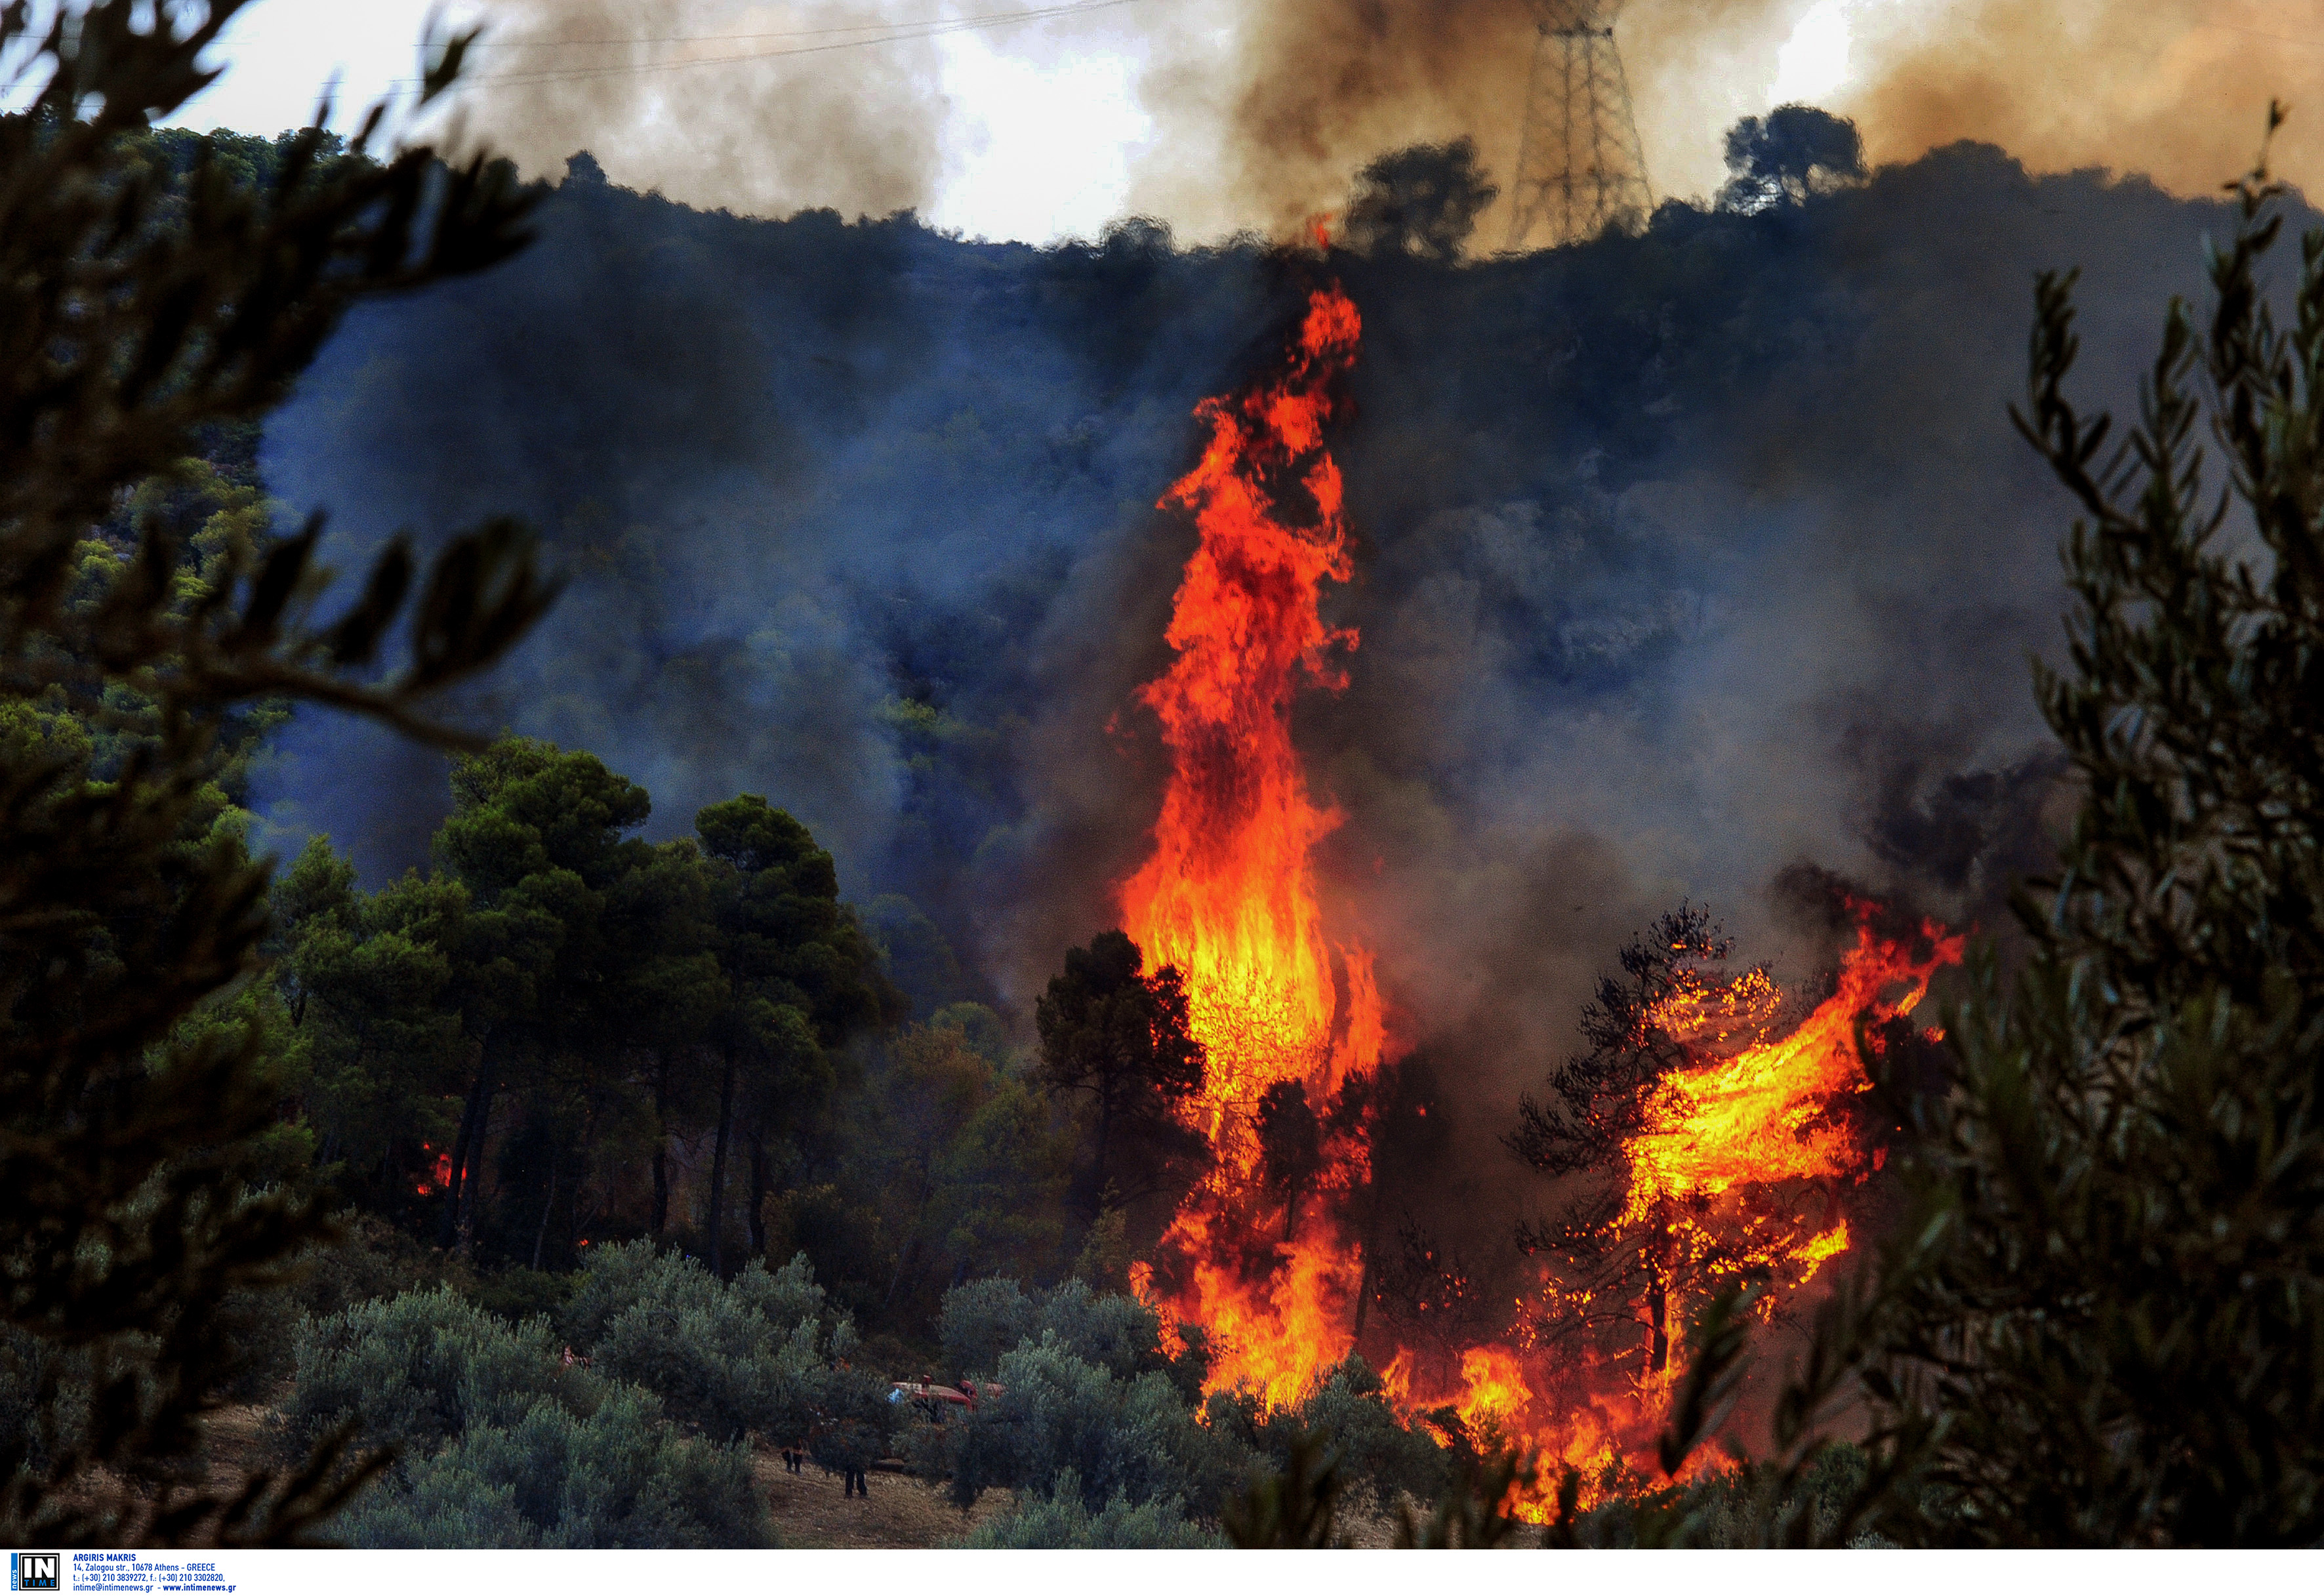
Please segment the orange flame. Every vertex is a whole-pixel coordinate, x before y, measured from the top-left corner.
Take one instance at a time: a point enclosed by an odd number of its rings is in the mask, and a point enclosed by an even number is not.
[[[1859,906],[1859,942],[1843,956],[1839,986],[1790,1036],[1749,1046],[1731,1059],[1692,1069],[1661,1084],[1650,1127],[1625,1148],[1632,1172],[1627,1217],[1634,1218],[1658,1197],[1721,1195],[1738,1184],[1765,1185],[1790,1178],[1832,1177],[1853,1172],[1854,1155],[1845,1129],[1826,1114],[1834,1099],[1870,1089],[1856,1048],[1856,1028],[1912,1012],[1937,967],[1960,962],[1965,940],[1930,922],[1923,927],[1925,957],[1873,934],[1870,906]],[[1737,985],[1762,982],[1773,988],[1757,970]]]

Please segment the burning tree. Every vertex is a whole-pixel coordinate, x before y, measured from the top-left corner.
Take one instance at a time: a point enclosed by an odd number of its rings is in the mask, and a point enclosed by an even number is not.
[[[1187,564],[1167,637],[1177,658],[1139,697],[1157,715],[1172,765],[1148,859],[1119,889],[1126,927],[1157,959],[1183,973],[1186,1026],[1208,1063],[1203,1087],[1179,1104],[1179,1121],[1206,1145],[1212,1171],[1181,1204],[1154,1259],[1132,1278],[1170,1318],[1209,1326],[1222,1351],[1211,1386],[1253,1385],[1275,1406],[1292,1401],[1352,1344],[1362,1274],[1360,1251],[1333,1216],[1301,1217],[1314,1193],[1349,1189],[1366,1179],[1363,1093],[1348,1090],[1377,1069],[1386,1036],[1370,950],[1325,938],[1310,853],[1340,816],[1310,795],[1291,736],[1289,708],[1299,684],[1342,685],[1330,656],[1357,640],[1320,617],[1322,585],[1351,576],[1342,479],[1323,440],[1360,337],[1360,316],[1333,285],[1314,291],[1281,367],[1237,394],[1204,401],[1196,412],[1209,431],[1199,462],[1164,495],[1161,507],[1191,512],[1201,541]]]
[[[1397,1227],[1393,1248],[1379,1248],[1384,1256],[1371,1259],[1370,1295],[1396,1339],[1404,1370],[1409,1368],[1416,1351],[1429,1375],[1446,1376],[1457,1366],[1462,1353],[1489,1333],[1494,1311],[1460,1249],[1445,1244],[1427,1227],[1407,1212]]]
[[[1549,1265],[1532,1331],[1544,1342],[1582,1343],[1617,1364],[1642,1352],[1637,1376],[1655,1379],[1669,1372],[1673,1323],[1683,1305],[1732,1283],[1798,1287],[1849,1242],[1841,1195],[1883,1161],[1862,1107],[1871,1082],[1858,1056],[1858,1037],[1879,1047],[1920,1000],[1935,968],[1959,960],[1962,940],[1927,922],[1898,937],[1882,935],[1879,906],[1851,901],[1859,939],[1844,956],[1837,990],[1794,1029],[1777,1036],[1784,997],[1763,965],[1729,972],[1733,943],[1702,909],[1682,904],[1622,952],[1620,975],[1605,977],[1582,1023],[1591,1047],[1550,1077],[1548,1102],[1527,1095],[1506,1146],[1534,1168],[1569,1183],[1563,1205],[1548,1219],[1517,1225],[1518,1245]]]
[[[1361,326],[1352,302],[1330,286],[1314,291],[1282,366],[1237,394],[1204,401],[1208,444],[1161,503],[1193,512],[1198,533],[1167,633],[1176,659],[1139,697],[1156,713],[1172,763],[1149,857],[1120,888],[1125,926],[1158,960],[1183,973],[1187,1030],[1207,1056],[1204,1085],[1177,1102],[1177,1121],[1206,1140],[1213,1161],[1131,1282],[1171,1324],[1204,1325],[1219,1352],[1205,1383],[1285,1408],[1354,1344],[1376,1300],[1398,1339],[1381,1377],[1400,1407],[1453,1410],[1465,1433],[1542,1434],[1560,1422],[1540,1397],[1549,1374],[1490,1332],[1468,1270],[1417,1231],[1384,1256],[1374,1161],[1425,1122],[1426,1104],[1384,1088],[1388,1033],[1369,949],[1324,937],[1311,852],[1340,817],[1311,797],[1290,735],[1289,706],[1300,684],[1341,685],[1329,654],[1356,641],[1320,618],[1322,585],[1351,575],[1340,475],[1323,438]],[[1511,1145],[1540,1170],[1576,1182],[1564,1213],[1524,1238],[1554,1259],[1543,1319],[1553,1341],[1570,1323],[1598,1333],[1632,1326],[1642,1362],[1625,1380],[1662,1375],[1683,1298],[1734,1276],[1799,1283],[1848,1243],[1835,1188],[1869,1167],[1849,1101],[1868,1086],[1854,1037],[1909,1010],[1959,943],[1925,926],[1901,940],[1873,936],[1870,913],[1833,997],[1787,1038],[1770,1038],[1783,999],[1763,970],[1726,972],[1730,946],[1702,912],[1683,906],[1632,948],[1586,1019],[1592,1049],[1553,1079],[1551,1106],[1531,1102]],[[1642,1440],[1653,1407],[1606,1382],[1623,1410],[1583,1451]],[[1619,1362],[1619,1333],[1581,1365],[1585,1376]]]
[[[1323,1166],[1323,1127],[1299,1081],[1281,1081],[1270,1085],[1261,1096],[1254,1122],[1259,1144],[1259,1171],[1263,1186],[1280,1196],[1284,1204],[1283,1241],[1288,1245],[1295,1238],[1300,1200],[1313,1186]]]
[[[1536,1334],[1551,1344],[1582,1337],[1618,1357],[1643,1328],[1648,1370],[1659,1374],[1669,1366],[1669,1305],[1675,1276],[1714,1264],[1716,1254],[1693,1259],[1688,1241],[1704,1237],[1704,1195],[1651,1191],[1634,1200],[1629,1148],[1650,1128],[1665,1076],[1695,1060],[1706,1039],[1706,1017],[1740,1026],[1757,1041],[1773,1015],[1775,989],[1759,966],[1731,976],[1723,968],[1735,945],[1703,909],[1683,903],[1621,951],[1619,975],[1604,975],[1581,1019],[1589,1051],[1572,1057],[1548,1079],[1548,1102],[1529,1093],[1521,1098],[1518,1126],[1503,1143],[1529,1167],[1554,1178],[1582,1177],[1550,1218],[1520,1220],[1515,1239],[1527,1256],[1546,1256],[1555,1271]]]

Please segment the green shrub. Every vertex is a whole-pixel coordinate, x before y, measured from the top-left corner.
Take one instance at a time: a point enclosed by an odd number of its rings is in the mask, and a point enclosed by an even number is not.
[[[863,1371],[838,1369],[824,1371],[816,1388],[815,1425],[811,1433],[801,1429],[791,1434],[809,1434],[809,1454],[819,1463],[828,1468],[865,1470],[894,1451],[898,1434],[906,1422],[907,1409],[891,1399],[894,1394],[890,1382]]]
[[[11,1473],[21,1468],[44,1472],[56,1459],[83,1444],[87,1428],[89,1355],[85,1350],[64,1347],[10,1325],[0,1324],[0,1469]]]
[[[409,1490],[383,1481],[359,1498],[334,1524],[334,1533],[348,1546],[362,1549],[524,1549],[540,1545],[540,1529],[517,1511],[512,1486],[486,1482],[466,1470],[430,1461],[413,1470]]]
[[[480,1307],[512,1322],[521,1323],[537,1317],[555,1319],[574,1286],[571,1274],[515,1267],[479,1278],[468,1293]]]
[[[595,1400],[593,1381],[561,1366],[560,1349],[546,1320],[512,1326],[445,1287],[355,1305],[303,1324],[297,1337],[295,1388],[284,1412],[285,1439],[301,1451],[349,1418],[357,1420],[364,1444],[393,1448],[408,1466],[471,1427],[512,1425],[540,1401],[586,1408]]]
[[[1120,1378],[1161,1370],[1167,1365],[1160,1351],[1160,1322],[1154,1311],[1126,1294],[1094,1292],[1087,1283],[1078,1278],[1065,1281],[1041,1297],[1035,1333],[1053,1333],[1060,1344],[1078,1357]]]
[[[854,1344],[851,1322],[826,1313],[825,1297],[804,1255],[771,1273],[755,1260],[730,1282],[722,1282],[699,1262],[642,1242],[608,1246],[589,1261],[566,1307],[564,1321],[572,1346],[592,1356],[596,1372],[605,1379],[632,1382],[658,1394],[672,1416],[723,1440],[737,1440],[754,1431],[774,1441],[788,1441],[807,1435],[819,1415],[845,1416],[879,1431],[867,1444],[883,1448],[897,1422],[883,1383],[832,1368]]]
[[[1134,1504],[1117,1495],[1093,1514],[1085,1505],[1078,1476],[1069,1468],[1060,1475],[1048,1497],[1027,1499],[1014,1510],[983,1523],[959,1545],[978,1549],[1207,1550],[1225,1548],[1229,1543],[1216,1532],[1187,1519],[1177,1499]]]
[[[1039,1342],[1026,1342],[1001,1359],[998,1373],[1004,1393],[944,1429],[940,1460],[952,1474],[951,1499],[964,1508],[991,1486],[1012,1486],[1038,1496],[1051,1495],[1068,1473],[1084,1506],[1095,1512],[1119,1496],[1136,1505],[1173,1497],[1211,1509],[1240,1482],[1258,1458],[1240,1441],[1199,1424],[1167,1375],[1154,1370],[1126,1379],[1079,1355],[1053,1330],[1044,1330]]]
[[[843,1352],[854,1342],[852,1324],[843,1331],[844,1316],[828,1311],[825,1291],[815,1282],[812,1267],[804,1252],[776,1271],[755,1260],[723,1286],[699,1261],[647,1241],[609,1244],[591,1251],[558,1315],[558,1325],[571,1345],[586,1353],[594,1352],[613,1319],[634,1306],[669,1307],[722,1300],[773,1325],[786,1339],[799,1324],[811,1320],[825,1327]]]
[[[1038,1307],[1013,1278],[991,1278],[970,1281],[947,1291],[940,1307],[938,1327],[945,1361],[952,1370],[964,1377],[989,1376],[998,1369],[1001,1357],[1037,1333]]]
[[[1360,1356],[1353,1354],[1322,1373],[1296,1412],[1270,1426],[1265,1448],[1278,1467],[1288,1462],[1291,1438],[1301,1430],[1323,1437],[1347,1481],[1370,1481],[1383,1501],[1391,1501],[1400,1490],[1425,1502],[1437,1497],[1451,1484],[1451,1461],[1445,1450],[1428,1433],[1406,1425],[1388,1402],[1381,1381]]]
[[[1867,1481],[1869,1462],[1860,1447],[1837,1442],[1822,1450],[1796,1480],[1786,1481],[1780,1469],[1746,1462],[1674,1486],[1621,1469],[1609,1470],[1598,1482],[1604,1496],[1598,1506],[1578,1517],[1572,1532],[1575,1544],[1591,1548],[1627,1549],[1644,1545],[1729,1550],[1766,1545],[1769,1525],[1795,1525],[1806,1545],[1835,1545],[1845,1516]],[[1858,1531],[1847,1544],[1859,1547],[1894,1545]]]
[[[1175,1494],[1205,1510],[1216,1506],[1263,1457],[1283,1462],[1295,1437],[1310,1430],[1327,1436],[1345,1478],[1369,1480],[1385,1498],[1405,1490],[1425,1499],[1442,1492],[1447,1477],[1445,1454],[1429,1435],[1403,1425],[1388,1405],[1377,1375],[1354,1356],[1326,1372],[1297,1410],[1269,1416],[1248,1395],[1201,1396],[1208,1344],[1197,1327],[1182,1328],[1187,1348],[1175,1360],[1163,1353],[1157,1314],[1130,1296],[1098,1292],[1078,1278],[1031,1295],[1011,1279],[986,1279],[957,1287],[945,1297],[938,1324],[946,1361],[965,1375],[997,1375],[1005,1394],[957,1421],[915,1435],[914,1460],[924,1471],[950,1473],[954,1500],[965,1506],[989,1487],[1007,1484],[1045,1497],[1068,1473],[1087,1511],[1101,1514],[1117,1497],[1136,1507]]]
[[[512,1424],[477,1426],[408,1471],[409,1487],[390,1482],[359,1499],[337,1527],[357,1547],[526,1547],[666,1548],[755,1547],[773,1544],[743,1448],[681,1439],[663,1420],[650,1393],[618,1388],[586,1416],[543,1399]]]
[[[337,1528],[355,1545],[370,1547],[752,1546],[768,1544],[768,1531],[742,1448],[681,1439],[655,1395],[562,1365],[562,1348],[545,1318],[513,1325],[445,1287],[349,1307],[303,1324],[298,1338],[298,1381],[283,1425],[299,1446],[353,1417],[368,1444],[393,1446],[400,1461],[384,1481],[359,1499]]]
[[[466,1292],[470,1271],[455,1257],[430,1248],[377,1215],[357,1213],[343,1216],[344,1234],[337,1244],[312,1248],[300,1257],[299,1276],[290,1289],[290,1297],[305,1315],[318,1318],[360,1304],[447,1285]]]
[[[1214,1432],[1238,1439],[1263,1457],[1278,1478],[1286,1476],[1304,1440],[1317,1447],[1315,1461],[1331,1468],[1343,1489],[1368,1483],[1384,1505],[1404,1491],[1424,1503],[1440,1498],[1453,1484],[1454,1459],[1428,1430],[1407,1425],[1388,1404],[1381,1379],[1354,1353],[1320,1373],[1297,1407],[1269,1412],[1254,1393],[1241,1389],[1212,1393],[1202,1405],[1205,1425]]]
[[[991,1375],[1005,1354],[1051,1332],[1067,1351],[1119,1376],[1165,1370],[1169,1366],[1160,1349],[1160,1321],[1152,1310],[1126,1294],[1095,1292],[1085,1281],[1072,1278],[1047,1291],[1028,1296],[1014,1279],[996,1278],[968,1282],[947,1292],[940,1310],[939,1333],[946,1362],[964,1376]]]

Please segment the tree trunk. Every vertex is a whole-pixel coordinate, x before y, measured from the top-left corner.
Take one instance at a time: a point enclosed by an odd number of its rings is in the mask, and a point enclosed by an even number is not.
[[[907,1231],[882,1306],[891,1305],[908,1269],[916,1258],[919,1239],[936,1185],[931,1167],[924,1165],[917,1174],[921,1195],[913,1203],[911,1222]]]
[[[882,1304],[883,1308],[892,1304],[908,1269],[916,1255],[918,1245],[918,1236],[908,1236],[899,1251],[897,1266],[891,1276],[891,1282]]]
[[[469,1176],[464,1184],[458,1209],[456,1245],[463,1257],[473,1258],[473,1233],[477,1198],[481,1186],[481,1167],[488,1139],[489,1121],[496,1093],[488,1070],[487,1086],[478,1108],[478,1113],[468,1157],[470,1167]]]
[[[720,1107],[709,1192],[708,1236],[706,1245],[706,1261],[713,1275],[723,1278],[723,1234],[724,1185],[730,1138],[735,1070],[734,1061],[731,1053],[726,1058],[723,1074]]]
[[[482,1067],[472,1084],[449,1158],[438,1244],[440,1249],[449,1250],[456,1239],[459,1203],[465,1167],[482,1088]]]
[[[656,1142],[651,1162],[653,1185],[650,1233],[659,1239],[666,1230],[669,1201],[667,1113],[669,1080],[669,1058],[667,1049],[659,1055],[655,1088]]]
[[[537,1271],[540,1268],[542,1252],[558,1188],[558,1156],[553,1151],[550,1168],[548,1192],[544,1201],[530,1263],[531,1268]]]
[[[766,1229],[762,1209],[769,1185],[769,1173],[763,1127],[754,1127],[749,1138],[751,1177],[748,1221],[752,1252],[754,1257],[765,1258],[767,1247]]]
[[[449,1250],[458,1239],[466,1173],[473,1150],[481,1140],[479,1122],[492,1087],[493,1060],[487,1046],[480,1044],[477,1071],[466,1105],[449,1161],[444,1213],[439,1228],[438,1247]]]
[[[1367,1205],[1366,1230],[1360,1244],[1361,1261],[1352,1334],[1354,1341],[1360,1341],[1367,1317],[1370,1279],[1373,1273],[1381,1204],[1378,1167],[1374,1167],[1370,1177],[1370,1201]]]
[[[1109,1093],[1102,1089],[1099,1093],[1100,1121],[1097,1131],[1091,1204],[1091,1214],[1093,1221],[1102,1213],[1106,1186],[1105,1177],[1110,1125],[1111,1101]]]
[[[1648,1304],[1651,1319],[1651,1367],[1659,1375],[1667,1370],[1669,1359],[1669,1342],[1667,1324],[1667,1294],[1662,1273],[1657,1269],[1649,1273]]]

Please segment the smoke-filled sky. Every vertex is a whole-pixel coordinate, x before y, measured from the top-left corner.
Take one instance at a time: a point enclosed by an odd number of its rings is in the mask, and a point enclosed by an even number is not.
[[[1504,187],[1515,161],[1533,32],[1528,0],[1072,0],[1010,7],[991,0],[509,0],[448,9],[492,29],[465,97],[468,125],[545,176],[586,146],[617,181],[700,207],[766,216],[825,205],[853,216],[915,208],[934,225],[993,239],[1093,236],[1109,218],[1135,212],[1162,217],[1186,237],[1218,237],[1247,226],[1277,234],[1342,200],[1351,173],[1383,150],[1468,134]],[[2248,164],[2269,97],[2294,106],[2276,166],[2310,190],[2324,182],[2324,0],[1629,0],[1617,32],[1656,195],[1702,196],[1722,180],[1721,134],[1739,117],[1803,99],[1855,118],[1875,161],[1904,160],[1962,137],[2000,143],[2036,171],[2098,167],[2147,173],[2173,192],[2203,192]],[[259,0],[235,25],[229,57],[242,65],[184,118],[268,132],[304,119],[325,77],[340,71],[350,106],[408,80],[427,0]],[[1477,238],[1499,241],[1499,217],[1488,214]],[[1039,20],[992,25],[1019,9]]]

